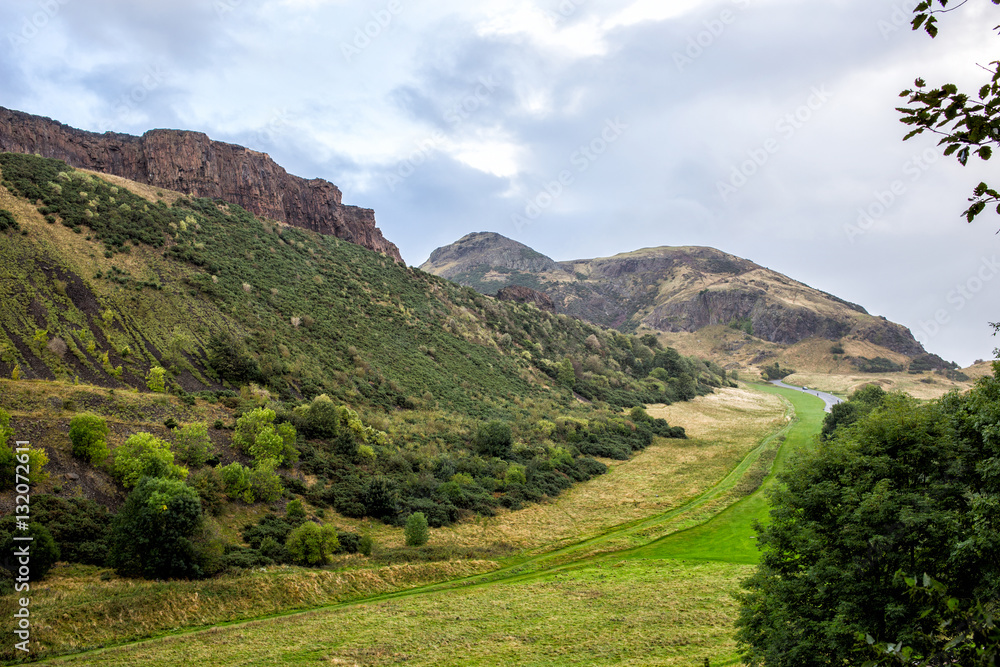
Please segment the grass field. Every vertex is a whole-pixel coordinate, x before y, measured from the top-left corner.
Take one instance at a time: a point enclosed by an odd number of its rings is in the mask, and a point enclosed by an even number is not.
[[[696,563],[664,560],[656,561],[627,561],[597,565],[565,574],[548,575],[520,585],[499,584],[315,611],[293,616],[226,627],[42,663],[47,664],[120,666],[154,664],[159,666],[280,664],[285,665],[590,665],[701,665],[707,657],[713,666],[734,664],[731,628],[737,607],[732,597],[738,580],[750,572],[747,566],[724,563]]]
[[[752,527],[754,520],[766,521],[768,510],[767,489],[776,483],[775,475],[796,452],[811,445],[822,424],[824,414],[822,400],[812,395],[767,385],[760,387],[762,391],[783,396],[794,406],[797,419],[788,431],[784,444],[777,453],[772,470],[756,492],[722,511],[707,522],[693,528],[667,536],[633,552],[633,558],[681,558],[714,560],[752,564],[758,562],[759,556]]]
[[[502,563],[434,564],[386,577],[384,569],[316,573],[290,568],[283,572],[251,574],[241,582],[146,583],[136,623],[130,610],[140,592],[124,579],[109,587],[94,571],[57,574],[51,585],[61,593],[43,592],[38,617],[59,629],[59,641],[49,645],[58,652],[165,633],[179,634],[94,652],[45,660],[42,664],[161,665],[199,664],[446,665],[702,665],[706,657],[716,666],[737,663],[732,635],[739,581],[753,570],[741,539],[751,533],[742,523],[764,512],[759,492],[740,502],[739,482],[761,465],[782,461],[818,427],[822,406],[816,397],[770,387],[731,389],[684,404],[650,410],[686,427],[692,439],[660,441],[630,461],[615,463],[609,473],[538,507],[435,531],[432,540],[459,545],[482,539],[515,542],[525,550]],[[246,604],[274,617],[192,631],[183,629],[247,618]],[[231,601],[228,617],[212,616],[212,602],[223,597]],[[789,423],[785,395],[807,419]],[[675,534],[645,550],[622,551],[646,544],[670,531]],[[66,588],[58,577],[76,574],[75,584]],[[72,623],[58,615],[61,608],[70,608]],[[242,607],[236,604],[239,589],[249,597]],[[306,607],[314,610],[288,615],[288,611]],[[712,541],[736,536],[719,547]],[[113,631],[128,622],[131,632]],[[676,532],[692,522],[702,526]]]

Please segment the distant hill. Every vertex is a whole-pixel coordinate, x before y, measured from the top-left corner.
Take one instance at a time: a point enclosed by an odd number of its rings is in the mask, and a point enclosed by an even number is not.
[[[543,293],[553,301],[558,312],[626,332],[646,328],[666,333],[693,332],[720,325],[743,333],[746,338],[787,346],[811,339],[826,339],[828,349],[860,342],[868,356],[853,360],[862,366],[884,357],[900,370],[912,359],[919,358],[932,368],[952,368],[950,363],[927,353],[906,327],[869,314],[863,307],[814,288],[748,260],[708,247],[668,247],[648,248],[611,257],[558,262],[522,244],[495,233],[474,233],[435,251],[420,268],[490,295],[509,285],[525,286]],[[728,343],[741,347],[738,336]],[[748,363],[764,361],[750,357]]]

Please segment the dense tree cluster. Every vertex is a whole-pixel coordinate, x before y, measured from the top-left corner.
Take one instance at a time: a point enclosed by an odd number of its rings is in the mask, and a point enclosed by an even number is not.
[[[801,666],[862,663],[871,649],[859,637],[910,647],[914,655],[934,655],[942,638],[948,642],[956,631],[940,628],[940,615],[925,613],[927,606],[910,594],[904,578],[928,575],[943,584],[952,597],[993,605],[1000,594],[1000,414],[1000,378],[985,378],[968,394],[954,393],[928,403],[875,388],[862,389],[827,418],[822,445],[791,464],[772,494],[771,522],[757,528],[762,555],[757,572],[746,581],[738,635],[748,665]]]

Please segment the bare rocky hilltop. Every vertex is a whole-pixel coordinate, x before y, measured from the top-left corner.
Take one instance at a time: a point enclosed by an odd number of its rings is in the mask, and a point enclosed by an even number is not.
[[[337,186],[323,179],[306,179],[289,174],[266,154],[240,146],[211,140],[205,133],[160,129],[147,132],[140,137],[110,132],[101,134],[79,130],[50,119],[0,107],[0,151],[33,154],[62,160],[71,166],[119,176],[148,185],[177,191],[193,196],[222,199],[239,205],[257,215],[346,240],[402,261],[398,248],[384,237],[377,227],[373,210],[342,204],[342,192]]]
[[[792,345],[810,338],[837,341],[864,341],[880,349],[909,358],[928,356],[906,327],[872,315],[861,306],[813,288],[753,262],[708,247],[667,247],[649,248],[605,258],[558,262],[516,241],[494,233],[475,233],[434,251],[421,269],[492,295],[509,286],[521,286],[537,290],[552,300],[557,311],[605,326],[627,330],[645,327],[664,332],[692,332],[723,324],[773,344]],[[945,365],[936,356],[934,364]]]

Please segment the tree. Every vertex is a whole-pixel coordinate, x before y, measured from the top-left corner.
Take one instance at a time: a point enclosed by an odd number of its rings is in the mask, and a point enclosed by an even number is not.
[[[474,437],[474,444],[477,451],[486,456],[502,458],[510,455],[513,439],[511,428],[507,423],[499,420],[493,420],[479,426]]]
[[[151,391],[158,393],[165,393],[165,378],[166,370],[162,367],[157,365],[151,367],[146,376],[147,386]]]
[[[50,476],[45,467],[49,461],[47,453],[41,449],[29,446],[21,448],[28,450],[17,452],[8,443],[14,437],[14,432],[10,425],[11,415],[0,408],[0,491],[16,488],[18,478],[19,466],[27,466],[28,472],[28,483],[34,485],[45,481]]]
[[[174,455],[168,443],[148,433],[141,432],[131,435],[126,442],[114,451],[113,471],[116,478],[127,488],[132,488],[144,477],[159,477],[173,479],[184,479],[189,471],[185,468],[174,464]]]
[[[303,565],[321,565],[327,563],[330,557],[340,547],[335,528],[329,525],[321,526],[311,521],[307,521],[296,528],[289,534],[286,543],[286,548],[294,561]]]
[[[985,161],[992,157],[994,147],[1000,145],[1000,61],[995,61],[988,66],[979,65],[991,75],[989,81],[980,87],[977,95],[962,94],[954,84],[946,84],[930,90],[922,78],[917,78],[913,89],[904,90],[899,96],[908,98],[909,106],[898,108],[902,122],[914,128],[905,136],[904,141],[928,131],[941,137],[937,145],[944,146],[944,156],[954,155],[964,167],[973,154]],[[923,0],[914,7],[913,30],[922,28],[933,38],[938,35],[937,15],[957,8],[948,8],[949,0]],[[988,206],[997,205],[996,213],[1000,214],[1000,192],[982,182],[974,191],[970,206],[962,213],[970,223]],[[1000,5],[1000,0],[990,0],[995,5]]]
[[[416,547],[422,546],[427,543],[429,536],[428,522],[425,515],[421,512],[415,512],[408,517],[405,526],[404,531],[405,541],[407,546]]]
[[[29,551],[30,562],[27,567],[27,575],[30,581],[40,581],[60,558],[59,548],[48,529],[38,521],[29,521],[27,531],[19,530],[16,526],[14,515],[0,519],[0,568],[8,570],[16,577],[22,574],[21,568],[25,565],[16,554],[27,544],[30,544]],[[17,537],[32,537],[30,542],[13,539]]]
[[[91,414],[78,414],[71,419],[69,434],[74,456],[85,459],[95,466],[101,464],[107,459],[109,452],[106,441],[109,431],[106,421],[103,417]]]
[[[986,377],[967,395],[954,394],[925,405],[900,394],[888,394],[873,410],[835,431],[829,441],[794,461],[782,476],[782,483],[771,494],[771,521],[757,529],[762,558],[756,572],[745,582],[737,638],[749,665],[809,667],[813,665],[858,664],[871,655],[867,646],[858,646],[858,635],[901,642],[919,655],[930,655],[935,649],[937,623],[897,580],[897,571],[934,573],[957,598],[990,600],[1000,592],[1000,566],[994,556],[1000,549],[1000,428],[1000,379]]]
[[[178,458],[183,462],[195,468],[203,466],[214,453],[214,448],[208,434],[206,423],[192,423],[173,429],[174,443]]]
[[[296,432],[293,426],[287,422],[275,425],[274,422],[276,415],[275,411],[267,408],[257,408],[242,415],[237,421],[232,441],[232,445],[244,453],[252,456],[256,462],[268,459],[274,459],[280,464],[293,463],[298,460],[299,452],[294,446],[296,438]]]
[[[202,514],[199,496],[195,490],[178,480],[147,477],[141,480],[130,494],[112,523],[108,562],[120,575],[150,578],[186,578],[201,577],[202,571],[198,564],[198,554],[192,538],[202,526]]]

